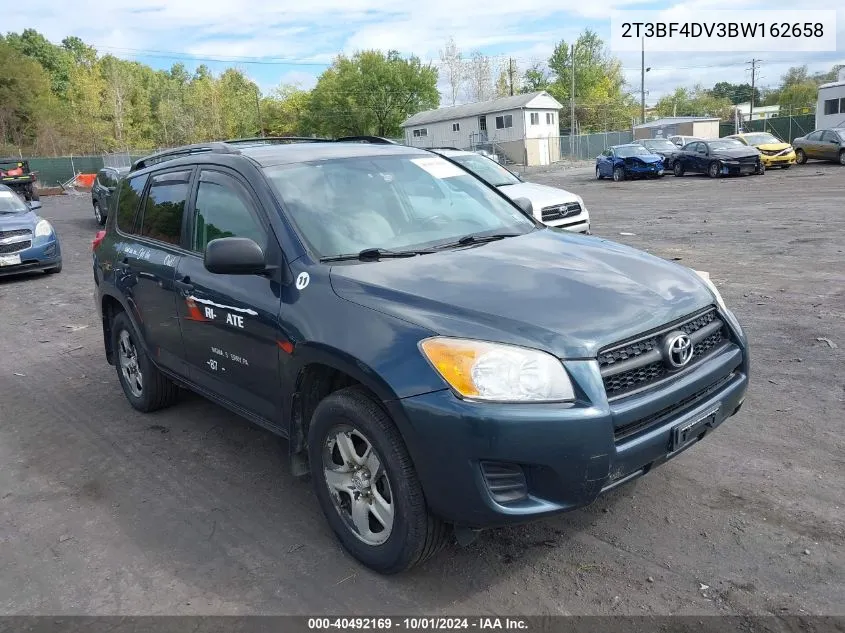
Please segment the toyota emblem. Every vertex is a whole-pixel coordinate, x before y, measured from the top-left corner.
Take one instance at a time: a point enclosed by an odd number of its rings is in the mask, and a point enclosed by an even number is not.
[[[665,340],[664,353],[665,360],[670,367],[675,369],[679,369],[687,365],[692,358],[693,352],[693,347],[692,342],[689,336],[682,332],[677,332],[667,335]]]

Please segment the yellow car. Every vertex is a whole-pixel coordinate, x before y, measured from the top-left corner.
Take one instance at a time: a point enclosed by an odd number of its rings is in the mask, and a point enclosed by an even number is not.
[[[782,141],[773,135],[767,132],[750,132],[748,133],[736,134],[726,137],[735,139],[748,146],[755,147],[761,154],[761,159],[765,168],[780,167],[786,170],[796,162],[796,155],[792,146]]]

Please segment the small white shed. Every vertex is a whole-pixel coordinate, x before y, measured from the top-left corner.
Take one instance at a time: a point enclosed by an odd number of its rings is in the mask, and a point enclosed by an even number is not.
[[[417,147],[452,147],[463,149],[488,148],[492,145],[497,152],[505,154],[512,162],[527,165],[543,165],[560,160],[559,112],[563,106],[544,90],[481,102],[459,105],[421,112],[409,118],[402,124],[406,144]]]

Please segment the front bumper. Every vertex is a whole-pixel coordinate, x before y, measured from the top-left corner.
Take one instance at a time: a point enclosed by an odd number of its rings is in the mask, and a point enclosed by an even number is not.
[[[656,162],[658,163],[640,164],[626,164],[623,166],[626,173],[632,175],[640,175],[644,176],[655,175],[663,175],[665,172],[664,162]]]
[[[588,214],[584,212],[576,216],[565,218],[544,223],[548,226],[555,228],[565,229],[569,231],[589,234],[590,230],[590,219]]]
[[[732,343],[699,364],[696,369],[663,387],[608,403],[596,361],[566,361],[566,365],[580,399],[573,404],[495,404],[464,401],[445,390],[386,403],[393,416],[402,420],[406,439],[431,510],[446,521],[470,528],[484,528],[523,522],[588,505],[605,492],[646,473],[690,447],[740,409],[748,386],[748,359],[745,347]],[[522,471],[526,492],[515,500],[499,501],[491,486],[490,463],[500,475],[509,468]],[[615,440],[614,429],[672,408],[676,409],[634,434]],[[675,429],[710,414],[708,427],[697,430],[689,443],[679,447],[674,443]]]
[[[793,150],[789,153],[780,155],[773,156],[764,154],[761,154],[761,161],[766,168],[795,164],[796,160],[796,156]]]
[[[54,235],[42,242],[37,237],[34,244],[29,248],[10,254],[0,255],[0,276],[4,276],[24,273],[41,271],[57,267],[62,262],[61,249],[58,241]]]

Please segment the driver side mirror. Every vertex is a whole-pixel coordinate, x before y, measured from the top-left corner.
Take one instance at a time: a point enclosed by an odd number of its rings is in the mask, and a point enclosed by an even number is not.
[[[204,256],[204,266],[210,272],[217,274],[227,274],[242,275],[263,274],[267,268],[265,254],[259,245],[251,239],[239,237],[228,237],[211,240],[208,244]]]
[[[42,208],[42,204],[40,201],[34,200],[27,203],[30,209],[30,210],[34,211],[38,210]]]
[[[521,197],[514,200],[514,203],[522,209],[527,214],[532,217],[534,216],[533,209],[533,205],[528,198]]]

